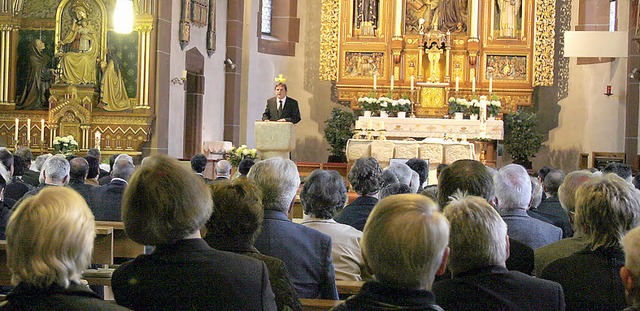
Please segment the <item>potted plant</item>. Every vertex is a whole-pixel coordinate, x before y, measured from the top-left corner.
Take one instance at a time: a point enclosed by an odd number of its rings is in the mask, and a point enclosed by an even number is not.
[[[491,100],[487,106],[487,116],[491,119],[495,119],[495,117],[497,117],[500,112],[501,107],[501,103],[496,95],[494,94],[491,99]]]
[[[347,162],[346,155],[346,148],[347,142],[353,135],[352,127],[355,123],[356,117],[353,113],[336,108],[333,108],[330,117],[325,121],[326,125],[324,132],[325,138],[332,147],[328,149],[330,153],[328,162],[334,162],[343,163]]]
[[[448,101],[449,114],[454,115],[454,119],[459,120],[463,118],[463,114],[467,109],[469,105],[469,104],[466,100],[462,98],[458,98],[450,97]]]
[[[359,108],[363,111],[363,115],[366,117],[371,117],[371,115],[376,113],[380,111],[380,107],[378,99],[374,97],[374,96],[373,92],[370,92],[368,96],[366,96],[358,98],[358,100]]]
[[[390,96],[382,96],[378,98],[378,101],[380,109],[380,116],[383,117],[387,117],[391,114],[392,114],[394,109],[393,105],[393,101]]]
[[[470,119],[473,120],[478,120],[478,118],[480,111],[480,104],[478,100],[476,99],[472,99],[469,106],[470,115]]]
[[[533,112],[523,109],[519,109],[516,113],[505,114],[505,139],[504,144],[514,163],[522,165],[526,168],[531,169],[531,162],[528,157],[534,156],[542,146],[543,135],[539,132],[537,115]]]
[[[397,101],[397,107],[396,105],[395,109],[397,112],[397,117],[401,118],[405,118],[406,117],[406,113],[411,111],[411,105],[412,105],[411,101],[407,98],[402,98],[398,100]]]

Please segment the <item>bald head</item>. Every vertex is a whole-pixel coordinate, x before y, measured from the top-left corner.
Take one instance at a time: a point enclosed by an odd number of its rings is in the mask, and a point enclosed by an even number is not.
[[[70,181],[82,181],[82,182],[86,179],[89,169],[89,165],[87,160],[81,157],[77,157],[69,160],[70,167],[70,171],[69,175],[70,177]]]

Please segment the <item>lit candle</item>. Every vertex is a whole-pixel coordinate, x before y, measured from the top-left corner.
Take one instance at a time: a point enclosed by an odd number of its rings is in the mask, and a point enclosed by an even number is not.
[[[181,74],[182,74],[181,78],[184,80],[188,79],[187,78],[187,72],[188,74],[187,70],[182,70]]]
[[[44,143],[45,131],[45,123],[44,119],[41,119],[41,132],[40,139],[42,145]]]
[[[490,76],[489,83],[489,93],[492,93],[493,82],[493,78],[491,77]]]
[[[394,75],[391,75],[391,79],[390,88],[392,91],[394,88],[394,82],[395,78]]]
[[[101,137],[101,133],[98,131],[96,131],[95,134],[95,149],[96,147],[99,151],[100,147]]]
[[[472,92],[475,93],[476,89],[476,85],[475,76],[472,76]]]
[[[31,120],[29,117],[27,120],[27,141],[30,141],[31,139],[30,132],[31,134]]]
[[[376,90],[377,88],[377,75],[375,72],[373,75],[373,89]]]
[[[455,85],[455,91],[457,92],[459,91],[459,87],[460,77],[458,76],[456,76]]]
[[[15,120],[15,132],[14,139],[17,143],[18,139],[19,129],[18,130],[19,126],[19,120],[17,117]]]

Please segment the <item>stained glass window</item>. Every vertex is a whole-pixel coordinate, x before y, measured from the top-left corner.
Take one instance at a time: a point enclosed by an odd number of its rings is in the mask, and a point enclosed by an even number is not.
[[[262,6],[261,27],[261,33],[266,34],[271,34],[271,30],[272,22],[271,24],[272,12],[272,0],[262,0]]]

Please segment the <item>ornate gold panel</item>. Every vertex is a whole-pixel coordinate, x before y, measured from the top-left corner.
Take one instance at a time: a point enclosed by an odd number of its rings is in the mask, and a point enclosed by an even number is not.
[[[441,108],[445,106],[445,92],[444,88],[425,88],[427,87],[421,89],[420,96],[420,107],[427,108]]]
[[[535,19],[535,41],[533,65],[534,71],[534,77],[533,86],[551,86],[554,82],[554,72],[553,74],[554,64],[555,34],[555,0],[536,0]]]
[[[320,59],[319,78],[322,80],[337,80],[338,68],[338,37],[339,31],[340,5],[339,0],[322,0],[321,7],[322,7],[321,20]]]

